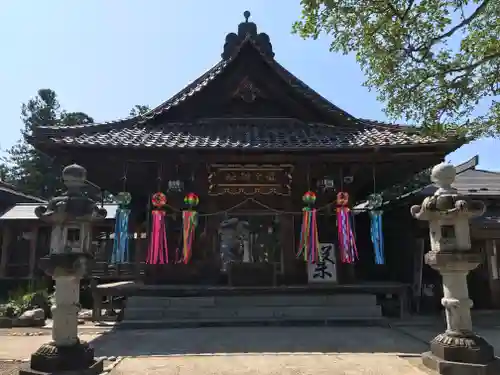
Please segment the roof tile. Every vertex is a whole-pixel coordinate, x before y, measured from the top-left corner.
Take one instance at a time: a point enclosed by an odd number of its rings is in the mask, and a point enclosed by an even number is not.
[[[90,132],[73,132],[51,137],[53,141],[60,144],[75,144],[93,146],[131,147],[140,148],[197,148],[243,149],[330,149],[424,144],[441,142],[445,139],[413,134],[398,128],[367,126],[363,129],[344,127],[339,127],[322,124],[307,124],[294,119],[259,119],[237,120],[212,119],[199,121],[195,123],[168,123],[161,125],[153,126],[145,124],[119,128],[107,128],[100,131]]]

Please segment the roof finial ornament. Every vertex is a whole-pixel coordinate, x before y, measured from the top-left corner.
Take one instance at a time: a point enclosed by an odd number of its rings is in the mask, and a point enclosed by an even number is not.
[[[238,25],[238,33],[233,32],[226,35],[223,53],[222,54],[222,59],[227,60],[235,56],[241,49],[242,44],[247,41],[251,41],[258,49],[260,53],[270,58],[274,58],[274,54],[270,40],[268,35],[264,33],[258,33],[257,26],[254,22],[248,20],[252,14],[247,10],[243,13],[245,20]]]
[[[248,23],[248,21],[251,15],[250,11],[246,10],[243,14],[245,19],[245,22]]]

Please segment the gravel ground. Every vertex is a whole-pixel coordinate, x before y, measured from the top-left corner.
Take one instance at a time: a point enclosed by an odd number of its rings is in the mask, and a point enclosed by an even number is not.
[[[0,375],[17,375],[19,366],[23,363],[19,361],[1,361],[0,359]]]

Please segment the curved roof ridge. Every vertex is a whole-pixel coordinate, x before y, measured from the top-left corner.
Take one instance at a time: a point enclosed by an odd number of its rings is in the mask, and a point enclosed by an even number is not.
[[[211,80],[221,72],[222,68],[226,66],[232,59],[227,60],[221,60],[214,65],[203,74],[192,81],[188,84],[182,89],[171,97],[143,115],[145,121],[146,120],[156,117],[156,115],[163,113],[170,108],[171,104],[177,100],[178,100],[191,91],[196,90],[196,87],[205,79],[211,75],[213,75],[210,80]]]

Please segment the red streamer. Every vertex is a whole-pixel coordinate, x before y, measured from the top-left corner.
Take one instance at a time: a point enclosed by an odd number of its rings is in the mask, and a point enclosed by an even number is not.
[[[152,213],[152,221],[151,236],[148,251],[148,255],[146,261],[147,264],[168,264],[169,261],[168,256],[168,248],[166,234],[165,215],[165,211],[155,210]]]

